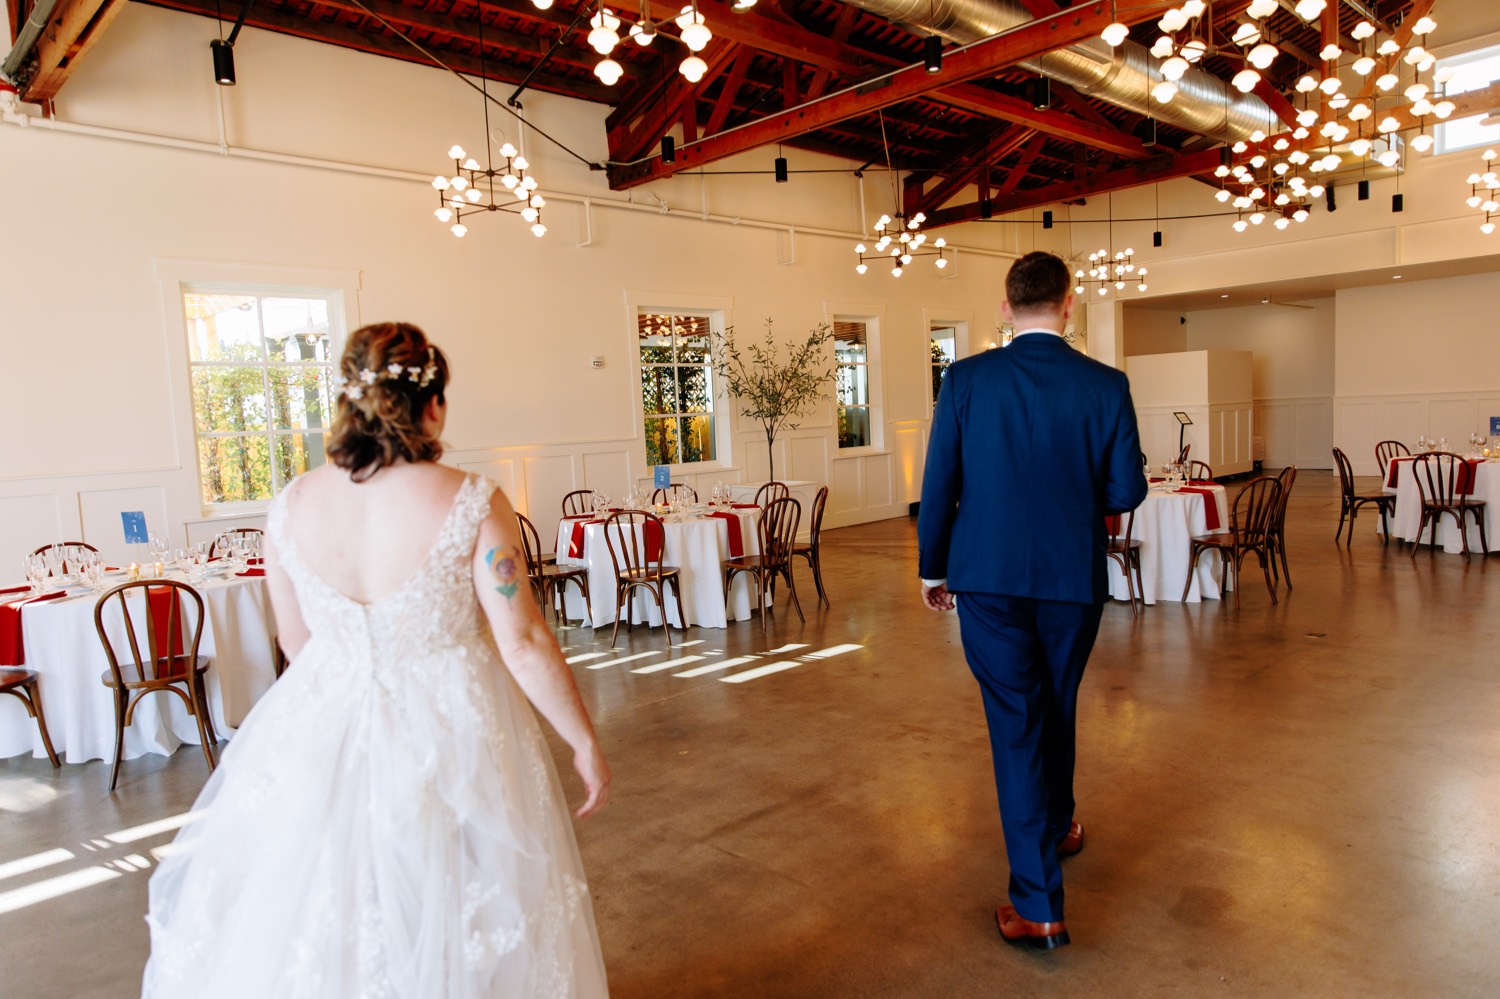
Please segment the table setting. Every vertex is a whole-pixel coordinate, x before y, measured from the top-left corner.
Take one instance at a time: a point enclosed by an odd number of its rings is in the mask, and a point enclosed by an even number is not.
[[[1175,462],[1162,465],[1160,476],[1149,477],[1148,496],[1134,512],[1131,537],[1141,542],[1141,595],[1148,606],[1162,599],[1177,600],[1187,579],[1191,537],[1227,529],[1229,523],[1226,487],[1210,480],[1188,480],[1184,465]],[[1221,598],[1216,560],[1202,558],[1195,574],[1198,585],[1190,589],[1187,602]],[[1113,599],[1129,600],[1129,590],[1124,573],[1116,562],[1109,560],[1109,586]],[[1123,536],[1125,516],[1109,518],[1108,529],[1112,536]]]
[[[660,518],[660,537],[656,536],[656,525],[650,524],[644,542],[648,556],[681,569],[682,607],[687,626],[726,628],[729,620],[749,620],[754,608],[754,594],[743,579],[737,579],[731,588],[727,609],[722,584],[722,563],[725,558],[759,554],[758,528],[761,509],[753,503],[735,502],[730,485],[716,484],[707,502],[696,503],[684,492],[673,493],[670,503],[653,505],[648,492],[634,489],[615,505],[605,493],[595,493],[593,513],[563,517],[559,522],[556,549],[558,564],[587,566],[591,605],[585,609],[581,594],[571,587],[562,596],[566,618],[600,626],[611,623],[616,615],[615,570],[604,534],[609,513],[627,510],[646,510]],[[647,594],[639,592],[630,599],[632,623],[662,624],[660,612]],[[666,601],[670,624],[682,628],[675,600]]]
[[[113,759],[115,724],[112,694],[99,678],[109,667],[93,615],[99,597],[123,582],[160,579],[188,582],[204,599],[204,623],[200,653],[213,661],[206,678],[211,715],[221,735],[229,735],[274,681],[274,643],[276,631],[257,542],[219,549],[224,557],[210,557],[213,542],[174,550],[159,541],[142,546],[136,562],[112,567],[82,551],[28,556],[22,561],[27,583],[23,586],[0,586],[0,665],[22,666],[38,673],[53,744],[66,763]],[[139,703],[125,737],[126,760],[151,752],[169,754],[183,743],[199,743],[196,725],[180,700],[170,695],[152,695]],[[39,758],[45,755],[38,732],[22,705],[7,698],[0,705],[0,758],[26,754]],[[123,638],[126,626],[117,607],[110,607],[103,622],[112,640]],[[135,600],[131,613],[133,627],[144,629],[145,601]]]
[[[1413,455],[1396,455],[1389,462],[1383,478],[1383,492],[1396,496],[1396,509],[1389,519],[1392,536],[1403,541],[1416,542],[1421,518],[1421,496],[1416,477],[1414,463],[1421,454],[1451,452],[1447,437],[1432,438],[1419,434]],[[1480,512],[1487,537],[1495,538],[1494,530],[1500,525],[1493,508],[1500,502],[1500,439],[1492,447],[1486,434],[1470,433],[1466,451],[1461,454],[1455,482],[1455,493],[1470,500],[1486,502]],[[1437,543],[1447,553],[1462,554],[1464,549],[1462,532],[1451,517],[1441,517],[1437,523]],[[1471,522],[1469,535],[1470,551],[1480,551],[1479,533]],[[1430,540],[1430,526],[1422,536]]]

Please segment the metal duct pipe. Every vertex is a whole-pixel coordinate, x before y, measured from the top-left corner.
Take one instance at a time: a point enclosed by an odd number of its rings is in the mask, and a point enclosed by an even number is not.
[[[50,20],[59,0],[39,0],[26,20],[21,26],[12,48],[0,68],[0,73],[14,82],[17,73],[31,53],[43,29]]]
[[[1283,130],[1283,124],[1267,104],[1252,94],[1240,94],[1219,78],[1194,67],[1177,83],[1179,93],[1168,105],[1151,101],[1150,90],[1162,80],[1157,63],[1146,48],[1128,39],[1116,50],[1099,39],[1091,39],[1018,64],[1026,69],[1065,84],[1084,95],[1102,100],[1166,123],[1213,139],[1233,141],[1248,138],[1256,129],[1270,135]],[[1035,19],[1018,0],[842,0],[920,33],[935,34],[957,44],[968,44]]]

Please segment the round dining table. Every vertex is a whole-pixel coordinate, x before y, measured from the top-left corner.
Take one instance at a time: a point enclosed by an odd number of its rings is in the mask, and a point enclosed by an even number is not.
[[[738,507],[720,512],[729,516],[708,516],[698,512],[663,517],[662,564],[680,569],[682,610],[687,626],[725,628],[730,620],[748,620],[755,609],[753,581],[747,573],[737,574],[726,602],[723,590],[723,561],[733,555],[759,555],[759,508]],[[577,586],[564,586],[564,609],[566,618],[585,620],[597,628],[612,624],[617,615],[615,572],[604,534],[605,523],[591,516],[564,518],[559,523],[556,550],[558,564],[586,566],[591,601],[586,609]],[[660,625],[662,617],[650,592],[637,587],[630,598],[630,622]],[[669,623],[680,628],[685,627],[669,587],[665,600]],[[738,531],[732,542],[729,531]]]
[[[66,597],[25,604],[20,609],[24,663],[14,663],[39,674],[38,684],[51,740],[60,757],[69,763],[113,759],[115,739],[113,692],[100,681],[109,664],[95,625],[94,613],[99,594],[85,586],[67,586]],[[233,566],[212,569],[205,580],[192,583],[204,601],[204,622],[199,654],[212,660],[205,678],[211,716],[221,739],[230,735],[275,680],[275,623],[264,575],[236,575]],[[196,724],[181,699],[170,693],[153,693],[139,701],[125,736],[125,760],[149,753],[172,754],[182,743],[200,744]],[[15,698],[0,698],[0,758],[24,755],[46,758],[38,727]],[[105,624],[118,653],[128,654],[123,619],[115,600],[106,609]],[[145,633],[144,600],[132,599],[132,621],[140,635]],[[110,587],[126,580],[122,574],[105,578]],[[171,570],[164,578],[184,581],[182,574]],[[184,609],[190,626],[193,611]]]
[[[1192,537],[1228,528],[1227,492],[1221,484],[1204,482],[1179,491],[1163,483],[1152,483],[1146,499],[1134,512],[1132,538],[1141,541],[1141,597],[1148,606],[1160,600],[1181,601],[1190,558]],[[1218,557],[1205,554],[1194,573],[1196,584],[1189,589],[1187,603],[1220,598]],[[1118,562],[1110,558],[1108,562],[1110,595],[1117,600],[1129,600],[1129,593],[1125,577]],[[1122,537],[1125,527],[1122,515],[1120,531]],[[1208,504],[1214,503],[1211,515]]]
[[[1388,520],[1392,537],[1403,541],[1431,544],[1431,524],[1417,536],[1422,510],[1421,497],[1414,471],[1414,456],[1399,456],[1389,462],[1384,483],[1384,493],[1397,496],[1395,510]],[[1459,480],[1459,490],[1467,499],[1486,502],[1478,513],[1484,525],[1485,538],[1493,550],[1498,547],[1496,531],[1500,522],[1500,462],[1470,460],[1468,464],[1472,471]],[[1452,516],[1444,515],[1437,522],[1437,543],[1446,553],[1459,554],[1463,552],[1463,534]],[[1472,515],[1467,513],[1469,551],[1477,553],[1482,552],[1480,532]],[[1380,520],[1377,516],[1375,522],[1378,530]]]

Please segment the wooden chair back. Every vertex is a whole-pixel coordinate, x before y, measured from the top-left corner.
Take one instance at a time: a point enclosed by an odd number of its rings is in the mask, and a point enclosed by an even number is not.
[[[564,517],[588,514],[593,513],[593,498],[595,491],[591,489],[581,489],[568,492],[562,500],[562,513]]]
[[[1260,476],[1247,483],[1236,496],[1231,507],[1231,528],[1240,544],[1246,546],[1263,544],[1272,530],[1283,484],[1274,476]]]
[[[1332,452],[1339,474],[1341,494],[1346,502],[1352,501],[1355,496],[1354,476],[1352,470],[1352,464],[1345,453],[1339,447],[1333,447]]]
[[[1106,518],[1106,532],[1111,542],[1123,542],[1123,547],[1129,548],[1133,532],[1133,525],[1135,510],[1131,510],[1127,513]],[[1124,531],[1109,531],[1110,522],[1117,519]]]
[[[1298,468],[1292,464],[1283,468],[1277,477],[1282,487],[1277,498],[1277,506],[1274,514],[1273,529],[1280,534],[1284,526],[1285,516],[1290,494],[1298,474]]]
[[[779,564],[788,562],[791,556],[800,522],[801,507],[798,501],[788,496],[772,500],[764,507],[759,526],[761,557],[764,562]]]
[[[659,581],[662,577],[665,534],[661,519],[646,511],[626,510],[610,514],[605,521],[604,534],[617,577],[625,574]],[[653,533],[662,541],[662,551],[657,551],[655,560],[651,558],[649,536]]]
[[[1411,454],[1410,450],[1403,442],[1396,440],[1385,440],[1377,443],[1375,450],[1378,465],[1382,476],[1386,474],[1390,460],[1398,456],[1406,456]]]
[[[213,558],[217,556],[217,548],[220,540],[227,540],[237,546],[245,537],[253,535],[263,535],[263,529],[249,527],[226,530],[217,535],[210,546],[209,557]]]
[[[825,485],[820,488],[815,496],[812,510],[810,526],[810,546],[814,549],[818,548],[823,518],[829,493],[829,487]]]
[[[195,588],[183,582],[163,579],[126,582],[105,592],[96,601],[94,616],[97,634],[104,648],[113,679],[122,688],[127,682],[122,667],[132,664],[138,668],[140,680],[164,682],[189,678],[197,661],[204,620],[204,602]],[[118,607],[125,635],[123,649],[117,649],[106,626],[106,615],[112,602]],[[129,604],[135,595],[144,601],[145,640],[144,645]],[[195,608],[190,623],[184,613],[184,602]],[[186,641],[182,636],[185,622],[191,627]]]
[[[754,500],[755,504],[765,510],[770,502],[790,497],[790,489],[785,483],[773,480],[767,482],[758,489]]]
[[[542,557],[539,534],[533,523],[524,515],[517,511],[516,515],[522,541],[522,548],[529,576],[535,576],[541,573]]]
[[[1460,476],[1465,474],[1464,459],[1456,453],[1439,451],[1421,454],[1413,461],[1413,472],[1423,505],[1431,503],[1446,506],[1461,506],[1468,497],[1459,487],[1461,483]]]
[[[79,541],[63,541],[65,542],[50,543],[33,550],[27,558],[39,555],[44,555],[55,548],[82,548],[98,554],[97,548],[85,542]],[[64,573],[68,570],[64,562]]]
[[[1208,464],[1198,460],[1192,460],[1188,462],[1188,479],[1191,481],[1212,481],[1214,477],[1212,468]]]
[[[683,493],[691,497],[691,502],[696,503],[700,500],[694,488],[684,483],[672,483],[666,488],[658,488],[654,491],[652,499],[653,506],[670,503],[674,494]]]

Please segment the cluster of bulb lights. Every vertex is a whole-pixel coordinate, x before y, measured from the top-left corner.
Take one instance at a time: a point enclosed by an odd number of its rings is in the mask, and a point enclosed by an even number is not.
[[[1240,233],[1273,217],[1277,229],[1309,218],[1309,199],[1321,198],[1326,190],[1315,175],[1340,169],[1345,159],[1334,148],[1348,141],[1344,155],[1371,160],[1386,168],[1395,168],[1402,159],[1399,133],[1407,126],[1389,110],[1377,117],[1377,103],[1401,84],[1401,62],[1413,67],[1414,81],[1401,92],[1413,117],[1447,119],[1457,108],[1440,90],[1452,75],[1450,69],[1438,72],[1429,87],[1419,77],[1433,68],[1435,58],[1418,43],[1405,50],[1391,37],[1372,42],[1378,32],[1370,21],[1360,21],[1349,34],[1361,45],[1348,67],[1362,79],[1381,69],[1374,81],[1375,97],[1355,100],[1343,92],[1338,67],[1346,52],[1331,42],[1318,53],[1325,64],[1323,79],[1306,73],[1294,87],[1309,102],[1316,91],[1333,116],[1326,120],[1320,111],[1307,106],[1298,114],[1296,130],[1263,147],[1268,137],[1259,130],[1230,147],[1235,159],[1251,154],[1247,162],[1221,165],[1214,173],[1224,183],[1241,185],[1238,195],[1223,187],[1215,195],[1220,203],[1231,202],[1237,213],[1233,228]],[[1203,13],[1194,1],[1168,12],[1157,25],[1165,31],[1151,51],[1161,62],[1162,81],[1152,93],[1163,104],[1176,95],[1176,82],[1206,51],[1196,37],[1180,45],[1174,37]],[[1267,69],[1281,52],[1268,41],[1264,21],[1280,7],[1276,0],[1253,0],[1231,40],[1246,51],[1247,67],[1230,81],[1237,90],[1248,93],[1259,81],[1258,69]],[[1309,21],[1321,15],[1326,0],[1301,0],[1293,7],[1298,16]],[[1424,129],[1409,141],[1410,149],[1424,153],[1432,149],[1434,138]],[[1412,35],[1422,38],[1437,28],[1434,20],[1423,15],[1412,26]],[[1106,40],[1116,45],[1125,38],[1119,31],[1106,31]]]
[[[541,220],[541,210],[547,202],[537,191],[538,183],[533,175],[527,173],[529,162],[511,143],[506,142],[497,150],[506,163],[503,168],[483,167],[459,145],[453,145],[447,153],[454,161],[453,175],[435,177],[431,184],[439,192],[440,205],[433,214],[441,224],[453,221],[450,230],[456,237],[464,237],[469,229],[462,222],[465,215],[481,211],[517,211],[531,226],[531,232],[539,238],[548,231]]]
[[[1133,280],[1137,282],[1137,291],[1147,291],[1146,268],[1136,266],[1133,259],[1134,252],[1132,248],[1112,253],[1104,248],[1090,254],[1088,259],[1090,266],[1086,273],[1082,268],[1075,270],[1075,294],[1085,294],[1087,284],[1095,284],[1099,295],[1106,295],[1111,285],[1117,290],[1124,290],[1128,281]]]
[[[859,257],[855,271],[862,275],[867,272],[866,255],[872,256],[886,254],[893,259],[891,275],[899,278],[903,273],[903,269],[911,263],[918,252],[927,241],[927,235],[919,230],[925,219],[925,214],[919,211],[909,219],[899,212],[894,218],[883,213],[872,228],[879,237],[875,243],[873,254],[862,241],[854,248]],[[939,236],[931,244],[936,255],[935,266],[939,269],[946,269],[948,262],[942,251],[947,244],[945,238]]]
[[[1479,209],[1484,213],[1484,221],[1479,227],[1481,232],[1487,235],[1491,234],[1497,229],[1492,217],[1500,210],[1500,177],[1493,168],[1497,154],[1494,149],[1486,149],[1483,153],[1484,173],[1471,174],[1467,180],[1471,187],[1471,193],[1466,203],[1470,208]]]
[[[623,67],[610,56],[622,40],[620,35],[621,19],[604,6],[601,0],[598,10],[589,20],[591,29],[587,37],[588,44],[604,58],[595,66],[594,73],[601,82],[608,86],[616,84],[623,74]],[[693,0],[673,22],[678,29],[680,39],[691,52],[679,65],[679,71],[689,82],[698,83],[707,72],[708,65],[699,55],[713,38],[712,32]],[[660,32],[660,25],[650,19],[643,4],[640,20],[628,28],[626,35],[642,48],[651,45]],[[745,11],[754,6],[757,0],[736,0],[732,10]],[[551,6],[551,0],[532,0],[541,9]]]

